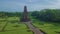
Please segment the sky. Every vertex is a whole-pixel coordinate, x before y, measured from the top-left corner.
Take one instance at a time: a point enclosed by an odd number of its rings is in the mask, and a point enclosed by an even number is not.
[[[26,5],[28,9],[28,11],[38,11],[44,9],[60,9],[60,0],[0,0],[0,11],[23,11],[24,9],[25,4]]]

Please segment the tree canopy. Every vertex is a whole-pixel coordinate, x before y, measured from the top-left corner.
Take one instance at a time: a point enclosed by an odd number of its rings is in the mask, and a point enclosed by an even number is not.
[[[45,10],[38,11],[34,11],[31,15],[36,18],[40,20],[47,21],[59,22],[60,22],[60,10],[58,9],[43,9]]]

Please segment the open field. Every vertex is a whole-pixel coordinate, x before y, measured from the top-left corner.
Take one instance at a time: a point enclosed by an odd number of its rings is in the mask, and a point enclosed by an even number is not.
[[[0,32],[0,34],[33,34],[32,31],[28,31],[28,30],[31,30],[27,28],[27,26],[24,24],[23,23],[19,22],[19,18],[18,17],[10,17],[5,19],[3,18],[4,19],[0,18],[0,31],[2,30],[3,27],[6,23],[8,23],[5,29],[4,29],[4,32]],[[39,21],[40,20],[34,19],[34,18],[31,18],[32,21],[32,23],[37,29],[39,29],[39,30],[41,29],[42,31],[44,31],[45,33],[47,33],[47,34],[60,34],[60,24],[57,23],[52,23],[52,22],[43,22],[43,21]],[[20,24],[19,24],[20,23]]]
[[[47,34],[60,34],[60,24],[56,23],[48,22],[40,21],[36,19],[32,19],[33,23],[33,24],[36,28],[40,30],[40,29],[46,33]]]
[[[2,33],[1,31],[0,34],[32,34],[32,31],[27,31],[31,29],[28,29],[26,25],[22,23],[18,22],[18,19],[20,18],[16,17],[8,17],[10,18],[2,19],[0,17],[0,31],[2,30],[3,26],[7,23],[8,23],[6,27]],[[19,25],[19,23],[20,23],[20,24]]]

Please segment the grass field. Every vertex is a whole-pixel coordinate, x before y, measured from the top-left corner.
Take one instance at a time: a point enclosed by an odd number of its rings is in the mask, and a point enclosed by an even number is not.
[[[36,19],[32,19],[33,23],[33,24],[36,28],[40,29],[46,33],[47,34],[60,34],[60,24],[56,23],[48,22],[40,21]]]
[[[0,32],[0,33],[1,34],[33,34],[32,31],[27,31],[31,29],[28,29],[26,25],[23,23],[19,22],[19,18],[17,17],[10,17],[5,19],[3,18],[4,19],[0,18],[0,31],[2,30],[3,26],[7,23],[8,23],[4,31],[5,32]],[[60,34],[60,24],[57,23],[47,22],[40,21],[36,19],[31,18],[34,26],[38,29],[40,29],[46,33],[49,34]],[[20,24],[19,25],[19,23],[20,23]]]
[[[2,30],[3,26],[7,23],[8,23],[5,29],[4,28],[4,32],[0,32],[0,33],[1,34],[32,34],[32,31],[27,31],[31,29],[28,29],[26,25],[20,22],[18,22],[18,19],[20,18],[16,17],[8,17],[10,18],[2,19],[0,17],[0,31]],[[5,20],[5,21],[4,22],[4,20]],[[19,23],[21,24],[18,24]]]

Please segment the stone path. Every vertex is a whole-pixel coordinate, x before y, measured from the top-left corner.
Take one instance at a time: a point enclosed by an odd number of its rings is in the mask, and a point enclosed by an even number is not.
[[[36,28],[30,23],[32,22],[25,22],[25,23],[34,33],[35,34],[43,34],[43,32],[42,32]]]

